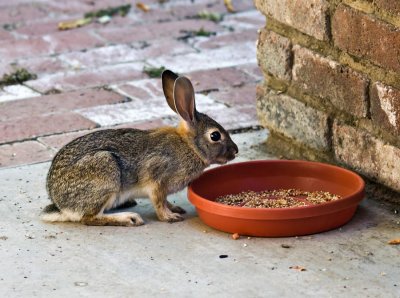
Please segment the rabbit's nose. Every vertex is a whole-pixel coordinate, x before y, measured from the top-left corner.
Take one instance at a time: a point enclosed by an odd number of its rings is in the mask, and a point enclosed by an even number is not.
[[[235,155],[239,153],[239,151],[238,146],[234,143],[232,141],[232,145],[231,150]]]

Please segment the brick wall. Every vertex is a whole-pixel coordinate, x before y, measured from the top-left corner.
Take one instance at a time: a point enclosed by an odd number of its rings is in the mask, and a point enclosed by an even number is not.
[[[255,0],[256,8],[266,16],[266,26],[260,30],[257,48],[257,59],[265,78],[264,83],[257,88],[257,109],[260,122],[272,132],[267,144],[271,150],[287,157],[302,158],[336,163],[354,170],[395,190],[400,192],[400,1],[380,0]]]

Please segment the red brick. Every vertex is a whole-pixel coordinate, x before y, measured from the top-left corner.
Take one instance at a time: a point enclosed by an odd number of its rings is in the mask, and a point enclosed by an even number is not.
[[[106,129],[108,128],[99,128],[99,129],[79,131],[80,132],[74,132],[54,135],[42,137],[38,138],[39,141],[47,146],[52,148],[57,151],[65,145],[71,141],[79,137],[98,130]],[[154,129],[165,125],[161,119],[150,120],[145,122],[131,123],[115,126],[110,128],[114,129],[125,128],[134,128],[144,130],[150,129]]]
[[[26,118],[28,116],[25,112],[29,111],[29,117],[33,115],[46,115],[52,113],[60,113],[77,109],[99,105],[117,103],[127,101],[124,97],[116,93],[100,89],[88,89],[78,91],[59,94],[48,95],[27,99],[0,103],[0,107],[2,111],[0,115],[0,121],[7,121],[14,119]]]
[[[366,176],[400,192],[400,162],[400,149],[394,146],[387,144],[365,131],[354,127],[335,122],[333,128],[333,143],[335,155],[338,161],[347,165]]]
[[[242,107],[241,105],[236,107],[228,108],[221,110],[210,109],[207,114],[215,120],[225,128],[225,129],[230,130],[249,128],[259,125],[257,118],[256,110],[255,106],[250,106],[252,107],[246,106]]]
[[[27,82],[26,85],[28,85],[34,89],[39,91],[45,93],[55,89],[61,91],[68,91],[91,87],[103,86],[112,83],[116,83],[125,81],[129,81],[146,77],[146,76],[142,71],[143,67],[143,63],[129,63],[125,64],[114,65],[92,69],[63,73],[59,73],[52,75],[43,76],[36,80]]]
[[[255,63],[253,64],[245,64],[240,66],[240,69],[246,73],[252,76],[255,80],[257,82],[261,81],[263,78],[263,74],[260,67],[256,64]]]
[[[400,61],[399,57],[400,39],[400,29],[377,19],[369,15],[367,15],[343,5],[340,5],[333,16],[332,23],[332,32],[335,45],[341,49],[361,58],[369,59],[374,63],[379,66],[398,72],[400,71]]]
[[[45,135],[85,129],[95,128],[97,124],[75,113],[68,113],[33,116],[28,116],[23,119],[12,119],[8,121],[0,122],[0,143],[5,143],[19,141]]]
[[[329,3],[324,0],[299,0],[295,1],[291,0],[255,0],[255,4],[258,10],[267,16],[273,18],[282,23],[286,24],[320,40],[328,40],[328,27],[327,16],[329,8]]]
[[[91,48],[103,45],[104,44],[103,40],[90,33],[90,31],[86,30],[68,30],[66,31],[60,31],[52,34],[46,35],[43,38],[48,41],[50,45],[52,50],[56,53],[60,53]]]
[[[337,108],[359,117],[367,117],[367,93],[368,79],[363,75],[330,59],[321,56],[307,49],[296,46],[294,48],[294,63],[292,77],[295,84],[311,95],[318,96],[324,100],[328,100]]]
[[[11,61],[18,58],[33,57],[40,55],[48,55],[54,53],[49,43],[38,36],[34,38],[30,38],[25,40],[18,40],[0,41],[0,57],[5,60]]]
[[[31,36],[39,36],[47,34],[54,33],[58,32],[58,23],[64,21],[64,17],[59,19],[46,21],[42,21],[31,23],[27,23],[19,25],[14,31],[15,32],[21,35],[24,35],[28,37]]]
[[[376,126],[380,127],[385,130],[388,130],[396,135],[400,133],[400,90],[382,83],[378,82],[373,84],[371,92],[371,115],[374,122]]]
[[[136,81],[125,84],[119,85],[116,89],[116,91],[129,97],[135,99],[144,100],[148,100],[152,98],[164,97],[164,93],[163,95],[161,80],[157,79],[145,79],[147,80]]]
[[[258,63],[262,69],[266,74],[270,73],[279,78],[285,80],[291,80],[291,71],[292,49],[292,45],[289,39],[269,30],[264,29],[260,31],[260,32],[257,44],[257,53]]]
[[[4,6],[0,6],[0,24],[7,24],[19,22],[29,20],[39,19],[47,16],[48,12],[45,4],[37,3],[29,3],[25,4],[21,4],[13,6],[12,5]]]
[[[227,44],[243,42],[250,41],[257,41],[257,30],[245,30],[240,32],[225,32],[205,39],[200,37],[194,44],[196,48],[203,49],[211,49],[223,47]]]
[[[106,28],[97,30],[98,34],[112,43],[130,43],[138,41],[147,41],[152,39],[156,39],[164,37],[173,38],[181,37],[185,35],[184,31],[198,30],[202,28],[208,31],[222,31],[221,27],[213,22],[204,20],[181,20],[183,21],[166,22],[142,25],[133,27],[117,28]]]
[[[319,150],[326,151],[330,151],[329,132],[329,128],[328,115],[285,94],[279,93],[271,89],[267,89],[260,86],[257,90],[257,109],[258,117],[262,125],[273,131],[283,135],[300,143],[306,144],[306,146]]]
[[[245,85],[216,92],[212,92],[208,94],[209,97],[219,102],[222,102],[229,106],[242,105],[249,105],[254,106],[256,101],[255,102],[256,96],[256,83],[247,83]]]
[[[221,68],[205,70],[201,70],[185,74],[185,75],[189,77],[194,85],[196,92],[215,90],[219,90],[223,89],[227,87],[234,87],[241,86],[245,84],[254,80],[251,76],[242,71],[236,67],[229,67],[225,68]]]
[[[376,6],[380,9],[383,9],[392,14],[397,15],[395,14],[400,15],[400,3],[399,1],[387,0],[374,0],[373,2],[375,6]]]
[[[68,68],[68,66],[64,63],[57,57],[34,57],[29,59],[20,59],[16,61],[15,66],[17,68],[24,68],[35,74],[53,73],[59,72]]]
[[[5,75],[3,74],[7,74],[14,71],[15,70],[13,66],[7,63],[1,63],[0,61],[0,78],[1,78]]]
[[[188,45],[182,42],[176,40],[163,38],[165,39],[151,40],[144,46],[139,44],[137,45],[120,45],[97,48],[83,52],[74,52],[62,55],[62,60],[71,63],[79,62],[82,67],[95,67],[109,64],[126,63],[124,62],[140,61],[147,58],[157,57],[161,55],[174,55],[192,52],[194,52],[194,49]]]
[[[11,40],[9,39],[14,39],[14,38],[11,34],[11,33],[1,28],[0,29],[0,41]]]
[[[9,167],[27,164],[30,164],[47,161],[51,160],[55,153],[38,142],[34,141],[25,141],[27,142],[16,143],[8,145],[0,145],[0,167]]]

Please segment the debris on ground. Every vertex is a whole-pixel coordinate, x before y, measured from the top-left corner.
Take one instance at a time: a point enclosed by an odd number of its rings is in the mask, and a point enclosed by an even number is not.
[[[83,18],[78,19],[69,21],[63,22],[58,23],[58,30],[68,30],[78,28],[89,24],[96,20],[98,23],[105,24],[110,22],[111,18],[117,15],[123,16],[123,17],[127,15],[132,5],[128,4],[126,5],[118,6],[114,7],[110,7],[106,9],[101,9],[96,11],[85,13]]]
[[[304,267],[296,265],[297,266],[290,266],[289,269],[296,270],[302,272],[300,271],[304,271],[308,270]]]
[[[77,28],[88,24],[92,22],[92,18],[83,18],[81,19],[75,20],[63,22],[58,23],[58,29],[61,30],[68,30]]]
[[[393,245],[399,245],[400,243],[400,238],[396,239],[393,239],[389,241],[388,240],[388,244]]]
[[[234,240],[238,240],[240,237],[241,236],[237,233],[235,233],[231,235],[231,238]]]
[[[138,2],[136,5],[136,7],[144,12],[146,12],[150,11],[150,7],[147,5],[141,2]]]
[[[0,236],[0,240],[6,240],[9,238],[6,236]]]
[[[229,256],[227,255],[219,255],[219,258],[227,258]]]
[[[184,36],[178,37],[178,40],[186,40],[190,38],[197,37],[209,37],[217,34],[215,33],[217,32],[209,31],[205,30],[204,27],[202,27],[198,30],[181,30],[182,33],[184,33]]]
[[[156,68],[158,67],[148,67],[144,66],[143,71],[145,73],[151,78],[160,78],[163,71],[167,69],[163,66]]]
[[[196,36],[203,36],[208,37],[212,35],[215,35],[216,33],[217,32],[208,31],[203,28],[205,27],[201,27],[200,29],[196,31],[192,31],[195,37]]]
[[[110,16],[104,15],[106,16],[103,16],[97,19],[97,22],[101,24],[105,24],[111,21],[112,18]]]
[[[235,10],[232,3],[232,0],[224,0],[224,4],[228,12],[233,13],[235,12]]]
[[[20,68],[9,74],[4,74],[1,80],[0,81],[0,87],[10,85],[21,84],[26,81],[34,79],[38,78],[37,77],[37,75],[29,72],[26,68]]]
[[[84,16],[86,18],[99,18],[104,16],[108,16],[112,17],[118,15],[125,17],[129,12],[131,8],[131,4],[126,4],[128,5],[123,5],[114,7],[110,7],[105,9],[101,9],[96,11],[86,13]]]
[[[206,10],[201,10],[197,15],[198,18],[215,22],[216,23],[222,21],[223,17],[221,14],[213,12],[210,12]]]
[[[281,244],[281,247],[284,248],[290,248],[293,246],[286,244]]]

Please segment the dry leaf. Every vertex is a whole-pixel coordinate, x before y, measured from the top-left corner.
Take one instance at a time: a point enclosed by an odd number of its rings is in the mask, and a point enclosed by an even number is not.
[[[388,240],[388,244],[393,245],[399,245],[400,243],[400,238],[398,239],[393,239],[389,241]]]
[[[76,28],[89,24],[92,20],[92,18],[82,18],[84,19],[72,20],[74,21],[60,22],[58,25],[58,29],[61,30],[67,30]]]
[[[227,11],[231,13],[235,12],[235,10],[232,3],[232,0],[224,0],[225,8],[226,6]]]
[[[141,2],[140,2],[136,4],[136,7],[145,12],[148,12],[150,9],[151,8],[147,5]]]
[[[306,268],[301,266],[295,265],[297,266],[292,266],[288,268],[291,269],[299,271],[306,271]]]

